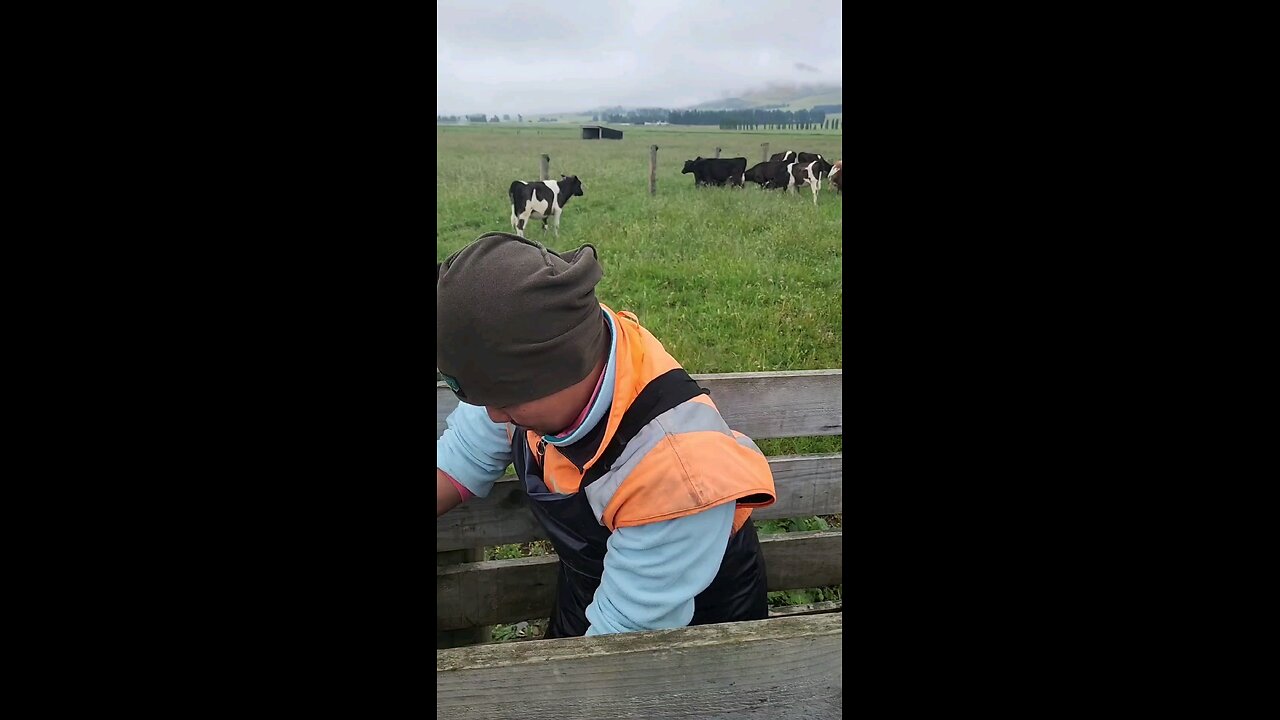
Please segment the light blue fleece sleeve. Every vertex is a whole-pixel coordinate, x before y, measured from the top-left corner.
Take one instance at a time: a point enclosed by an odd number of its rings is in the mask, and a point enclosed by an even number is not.
[[[694,597],[708,587],[718,573],[732,529],[736,503],[729,502],[692,515],[636,527],[617,528],[608,539],[601,583],[586,611],[589,626],[586,636],[687,626],[694,614]]]
[[[511,445],[507,438],[505,424],[492,422],[484,407],[460,402],[446,419],[447,428],[437,441],[437,468],[445,472],[478,497],[486,497],[495,482],[512,462]]]

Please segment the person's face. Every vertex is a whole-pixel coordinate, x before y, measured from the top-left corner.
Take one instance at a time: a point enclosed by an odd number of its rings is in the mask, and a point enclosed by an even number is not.
[[[494,423],[505,423],[510,422],[530,429],[545,435],[552,435],[569,427],[582,411],[586,401],[580,398],[580,393],[575,393],[576,385],[543,398],[503,407],[486,406],[487,414]]]
[[[488,415],[494,423],[513,423],[546,435],[554,435],[567,429],[575,422],[592,397],[606,361],[603,355],[597,362],[593,370],[577,383],[547,396],[534,400],[507,406],[485,406]]]

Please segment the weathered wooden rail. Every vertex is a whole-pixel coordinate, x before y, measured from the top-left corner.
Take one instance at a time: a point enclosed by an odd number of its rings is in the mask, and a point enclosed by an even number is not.
[[[603,636],[495,644],[437,651],[437,717],[458,720],[509,718],[554,718],[558,720],[595,720],[599,718],[714,718],[773,719],[795,716],[823,720],[842,717],[842,612]]]
[[[754,439],[835,435],[842,434],[841,391],[842,370],[827,370],[709,374],[694,374],[694,378],[711,391],[711,397],[730,426]],[[437,437],[445,430],[445,418],[459,402],[443,382],[437,382]]]
[[[453,719],[554,716],[560,720],[593,717],[776,717],[802,706],[807,717],[840,717],[841,698],[840,638],[843,623],[839,602],[779,609],[767,620],[597,637],[507,643],[437,650],[437,716]],[[500,480],[487,498],[475,498],[437,519],[437,642],[479,642],[475,628],[548,616],[553,603],[557,560],[555,555],[475,562],[483,547],[545,538],[515,479]],[[830,370],[693,375],[710,393],[729,425],[757,440],[842,434],[842,370]],[[753,512],[757,520],[842,513],[842,453],[770,456],[778,502]],[[762,536],[770,591],[842,584],[842,534],[839,530]],[[445,430],[445,419],[458,402],[442,381],[437,383],[437,436]]]

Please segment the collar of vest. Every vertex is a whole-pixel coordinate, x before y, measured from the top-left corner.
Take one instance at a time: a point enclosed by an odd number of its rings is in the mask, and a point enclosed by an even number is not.
[[[653,379],[680,366],[655,337],[639,324],[635,316],[629,312],[616,313],[602,303],[601,307],[610,316],[615,330],[614,340],[616,364],[613,394],[608,415],[600,421],[605,429],[591,457],[580,467],[584,473],[598,461],[616,432],[624,414],[643,388]],[[537,447],[541,436],[535,432],[528,431],[529,447]],[[546,444],[545,449],[548,454],[561,454],[558,448]],[[576,493],[575,489],[565,491]]]

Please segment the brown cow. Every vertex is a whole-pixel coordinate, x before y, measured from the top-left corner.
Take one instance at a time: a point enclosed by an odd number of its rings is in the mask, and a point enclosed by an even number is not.
[[[842,159],[835,162],[829,175],[829,182],[837,194],[842,194],[842,189],[843,178],[842,171]]]

